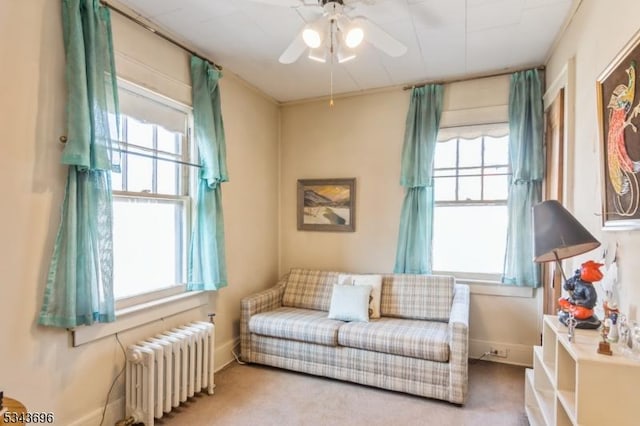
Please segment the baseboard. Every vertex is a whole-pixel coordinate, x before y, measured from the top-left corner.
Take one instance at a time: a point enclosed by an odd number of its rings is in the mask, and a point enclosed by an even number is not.
[[[216,347],[215,352],[215,372],[219,371],[236,360],[231,352],[240,344],[240,339],[236,338]],[[124,403],[124,396],[114,400],[107,405],[105,416],[104,425],[113,425],[117,421],[123,419],[125,410]],[[68,425],[72,426],[99,425],[102,417],[103,407],[100,407]]]
[[[113,425],[124,417],[124,397],[115,400],[109,403],[106,410],[103,425]],[[69,426],[76,426],[99,425],[102,418],[103,407],[96,409],[79,419],[69,424]]]
[[[238,337],[216,347],[215,354],[215,372],[219,371],[228,365],[235,361],[235,357],[233,356],[232,352],[240,343],[240,338]],[[238,353],[238,351],[235,352]]]
[[[533,363],[533,345],[526,345],[497,342],[474,339],[469,339],[469,358],[476,359],[482,358],[484,360],[521,366],[532,367]],[[507,357],[499,357],[491,355],[481,356],[492,349],[507,350]]]

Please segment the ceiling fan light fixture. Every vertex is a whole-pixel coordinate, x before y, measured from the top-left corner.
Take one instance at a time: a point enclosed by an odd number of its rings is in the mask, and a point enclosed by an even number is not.
[[[321,49],[315,48],[317,49],[312,49],[309,51],[308,58],[314,61],[322,63],[326,63],[327,57],[327,53],[326,49]]]
[[[356,58],[356,53],[351,49],[347,47],[341,45],[338,47],[337,54],[337,59],[340,64],[350,61]]]
[[[364,31],[358,25],[353,25],[346,33],[344,39],[345,43],[348,48],[354,48],[360,45],[364,38]]]
[[[310,26],[309,26],[303,30],[302,36],[305,43],[309,48],[315,49],[321,46],[322,42],[322,38],[320,32],[316,29]]]

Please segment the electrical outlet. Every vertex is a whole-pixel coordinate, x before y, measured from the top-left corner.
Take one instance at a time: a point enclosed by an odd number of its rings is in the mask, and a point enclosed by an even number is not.
[[[493,348],[493,346],[490,350],[490,355],[495,357],[506,358],[508,357],[508,349],[504,348]]]

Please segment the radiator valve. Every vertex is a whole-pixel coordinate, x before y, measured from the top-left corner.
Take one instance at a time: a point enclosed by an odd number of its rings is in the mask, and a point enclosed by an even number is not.
[[[217,315],[214,313],[210,313],[208,314],[209,320],[212,324],[215,324],[214,319],[214,317]]]
[[[128,418],[120,420],[115,423],[115,426],[130,426],[134,424],[135,422],[135,421],[134,417],[130,416]]]

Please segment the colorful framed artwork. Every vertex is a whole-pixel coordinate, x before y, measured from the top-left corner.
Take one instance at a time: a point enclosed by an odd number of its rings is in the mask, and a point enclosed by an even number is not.
[[[636,81],[640,64],[640,32],[620,53],[597,79],[598,115],[601,155],[602,207],[602,223],[605,230],[629,229],[640,228],[640,212],[639,208],[640,198],[640,90]]]
[[[351,232],[355,232],[355,178],[343,178],[339,179],[303,179],[297,181],[297,229],[307,231]]]

